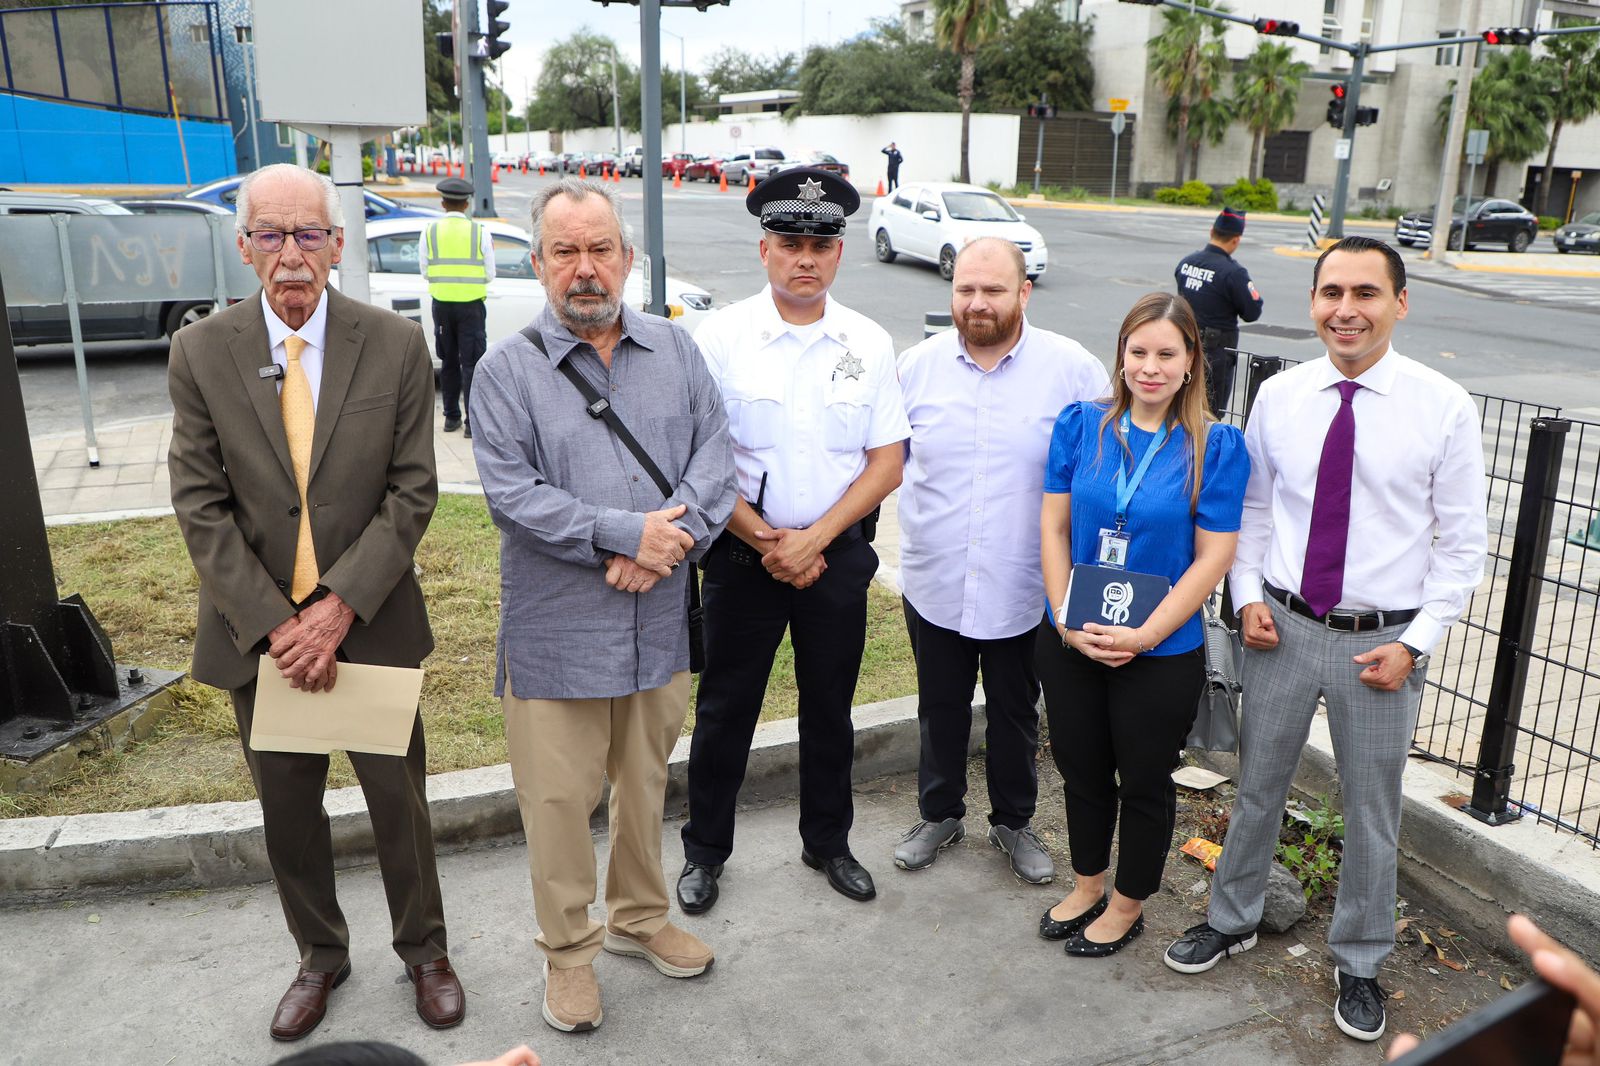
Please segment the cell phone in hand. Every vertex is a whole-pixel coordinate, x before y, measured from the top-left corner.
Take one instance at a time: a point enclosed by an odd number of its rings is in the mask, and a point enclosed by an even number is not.
[[[1457,1021],[1397,1060],[1392,1066],[1559,1066],[1576,1002],[1571,994],[1536,978]]]

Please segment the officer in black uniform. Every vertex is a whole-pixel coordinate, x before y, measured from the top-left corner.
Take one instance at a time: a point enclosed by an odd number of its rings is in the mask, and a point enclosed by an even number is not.
[[[1212,226],[1208,246],[1183,258],[1175,270],[1177,292],[1188,300],[1201,328],[1202,346],[1207,357],[1208,393],[1214,415],[1222,418],[1232,394],[1239,337],[1238,321],[1255,322],[1262,314],[1263,300],[1244,267],[1233,259],[1244,232],[1246,211],[1224,208]]]

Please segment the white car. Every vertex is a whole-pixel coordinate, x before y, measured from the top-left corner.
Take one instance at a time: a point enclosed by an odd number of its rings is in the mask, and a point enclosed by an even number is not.
[[[1044,237],[999,195],[981,186],[957,183],[917,183],[900,186],[892,195],[875,199],[868,222],[878,260],[890,264],[902,255],[935,263],[946,281],[953,276],[956,253],[967,243],[981,237],[999,237],[1015,243],[1023,252],[1028,279],[1034,280],[1047,270],[1048,254]]]
[[[425,220],[399,219],[367,223],[370,302],[416,319],[423,325],[430,351],[434,348],[428,285],[419,272],[418,248]],[[489,230],[494,242],[496,277],[490,284],[486,301],[486,334],[490,345],[530,324],[546,303],[544,287],[534,274],[530,259],[530,237],[526,231],[504,222],[480,220]],[[665,281],[669,316],[692,332],[712,310],[712,297],[695,286],[669,275]],[[643,310],[645,298],[640,252],[636,253],[636,266],[624,285],[624,299],[630,306]]]

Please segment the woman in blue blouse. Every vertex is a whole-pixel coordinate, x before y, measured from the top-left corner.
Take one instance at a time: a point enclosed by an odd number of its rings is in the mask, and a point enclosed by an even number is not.
[[[1187,301],[1175,295],[1152,293],[1138,300],[1121,325],[1109,399],[1070,404],[1056,420],[1047,465],[1041,516],[1043,573],[1050,611],[1036,641],[1036,664],[1046,699],[1051,746],[1064,783],[1069,842],[1077,886],[1041,918],[1041,936],[1064,941],[1067,954],[1088,957],[1112,955],[1143,933],[1142,902],[1158,889],[1175,821],[1175,789],[1170,777],[1192,723],[1204,676],[1201,604],[1217,587],[1234,558],[1250,461],[1239,429],[1213,421],[1206,400],[1205,366],[1196,321]],[[1086,623],[1080,631],[1058,625],[1072,567],[1109,558],[1131,571],[1164,576],[1173,587],[1139,628]],[[1105,893],[1113,836],[1121,822],[1114,892]],[[1119,495],[1127,501],[1118,522]]]

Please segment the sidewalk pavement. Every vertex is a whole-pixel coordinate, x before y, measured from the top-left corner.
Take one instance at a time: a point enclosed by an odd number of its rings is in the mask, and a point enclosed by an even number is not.
[[[794,802],[741,811],[738,850],[722,879],[722,901],[705,917],[670,916],[709,942],[719,958],[705,977],[681,982],[658,975],[645,961],[602,954],[595,962],[604,997],[605,1022],[594,1034],[556,1034],[539,1019],[542,985],[525,849],[517,841],[443,854],[439,865],[451,935],[450,955],[468,990],[468,1017],[458,1029],[435,1034],[415,1018],[411,991],[391,950],[380,876],[370,864],[339,874],[339,894],[352,931],[353,977],[333,994],[329,1016],[307,1043],[376,1037],[410,1047],[435,1065],[484,1058],[527,1041],[550,1066],[568,1063],[1184,1063],[1188,1066],[1351,1066],[1382,1061],[1378,1048],[1345,1039],[1331,1025],[1332,967],[1317,950],[1296,960],[1284,952],[1304,936],[1267,937],[1249,960],[1279,958],[1271,967],[1226,964],[1202,977],[1182,977],[1163,966],[1159,953],[1196,918],[1189,900],[1170,887],[1150,902],[1146,934],[1126,952],[1105,960],[1074,960],[1036,935],[1038,916],[1064,895],[1065,887],[1021,885],[984,838],[982,814],[968,816],[969,838],[916,875],[893,869],[887,856],[915,814],[915,780],[903,777],[859,786],[852,843],[876,879],[880,897],[866,905],[848,901],[800,862]],[[0,961],[0,981],[24,1010],[11,1019],[0,1062],[17,1066],[110,1060],[135,1066],[265,1064],[288,1050],[266,1036],[270,1012],[294,972],[295,956],[271,884],[33,905],[4,912],[13,937],[26,928],[26,953],[13,944]],[[669,887],[680,851],[675,820],[663,832]],[[600,885],[608,857],[600,834]]]

